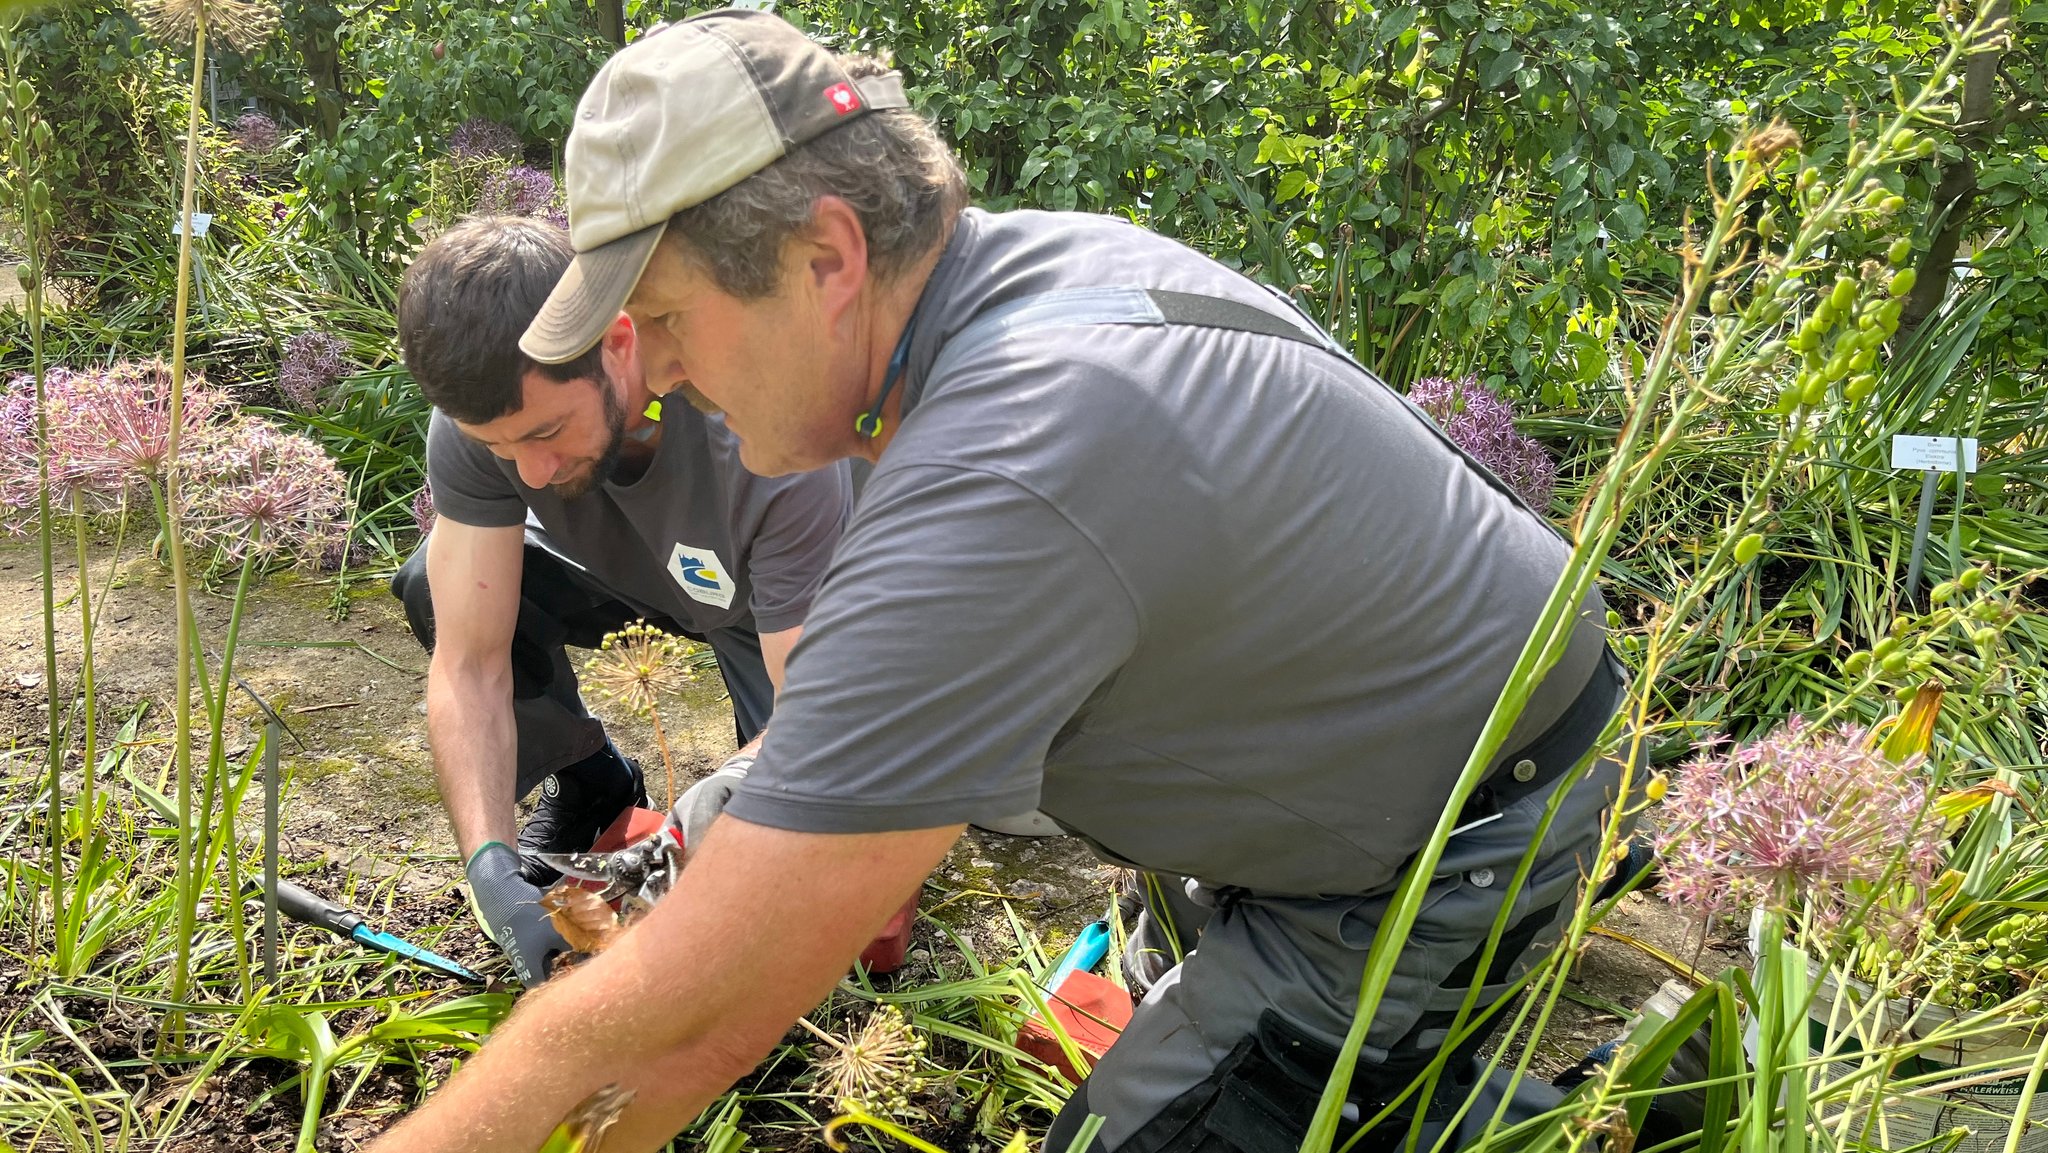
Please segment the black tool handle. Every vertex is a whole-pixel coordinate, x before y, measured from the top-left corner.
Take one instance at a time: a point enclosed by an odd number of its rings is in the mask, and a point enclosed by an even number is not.
[[[277,883],[277,896],[279,912],[292,920],[329,930],[343,937],[351,937],[355,929],[363,923],[363,917],[339,904],[328,901],[293,883],[280,879]]]

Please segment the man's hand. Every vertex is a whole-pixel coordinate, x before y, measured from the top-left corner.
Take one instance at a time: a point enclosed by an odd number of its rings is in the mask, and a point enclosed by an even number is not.
[[[570,949],[540,906],[541,891],[520,877],[518,852],[495,840],[485,845],[468,862],[466,873],[474,910],[487,935],[507,953],[522,984],[532,987],[547,979],[549,960],[557,953]]]
[[[668,816],[667,824],[679,834],[686,855],[692,855],[702,843],[710,828],[754,763],[756,743],[728,758],[719,769],[691,786],[677,799]]]
[[[874,834],[801,834],[734,819],[720,820],[674,891],[607,950],[531,995],[431,1101],[377,1141],[373,1153],[491,1153],[538,1149],[556,1124],[599,1087],[615,1083],[635,1096],[605,1140],[607,1149],[636,1153],[657,1150],[771,1051],[796,1018],[825,999],[857,956],[941,859],[963,826]]]

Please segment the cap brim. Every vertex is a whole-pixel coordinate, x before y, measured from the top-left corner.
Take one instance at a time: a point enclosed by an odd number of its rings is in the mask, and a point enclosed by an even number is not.
[[[529,357],[542,364],[560,364],[576,359],[598,343],[632,294],[665,230],[666,220],[588,251],[578,253],[520,339],[519,348]]]

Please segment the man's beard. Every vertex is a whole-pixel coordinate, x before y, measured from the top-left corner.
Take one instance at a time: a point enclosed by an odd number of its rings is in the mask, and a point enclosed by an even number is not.
[[[614,477],[620,464],[624,448],[626,413],[614,396],[612,383],[607,374],[598,384],[606,430],[606,442],[603,450],[589,469],[568,481],[551,483],[548,488],[561,499],[572,499],[583,496]]]

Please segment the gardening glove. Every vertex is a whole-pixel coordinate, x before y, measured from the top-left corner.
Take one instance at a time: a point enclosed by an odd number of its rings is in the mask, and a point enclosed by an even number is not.
[[[742,752],[731,757],[718,769],[686,790],[671,809],[667,823],[680,837],[686,858],[696,852],[709,828],[746,776],[756,757],[752,752]]]
[[[540,904],[541,890],[521,878],[519,853],[501,842],[492,841],[478,850],[467,864],[466,873],[473,909],[486,934],[507,954],[521,983],[531,988],[547,978],[549,962],[556,953],[569,951],[569,945],[555,929]]]

